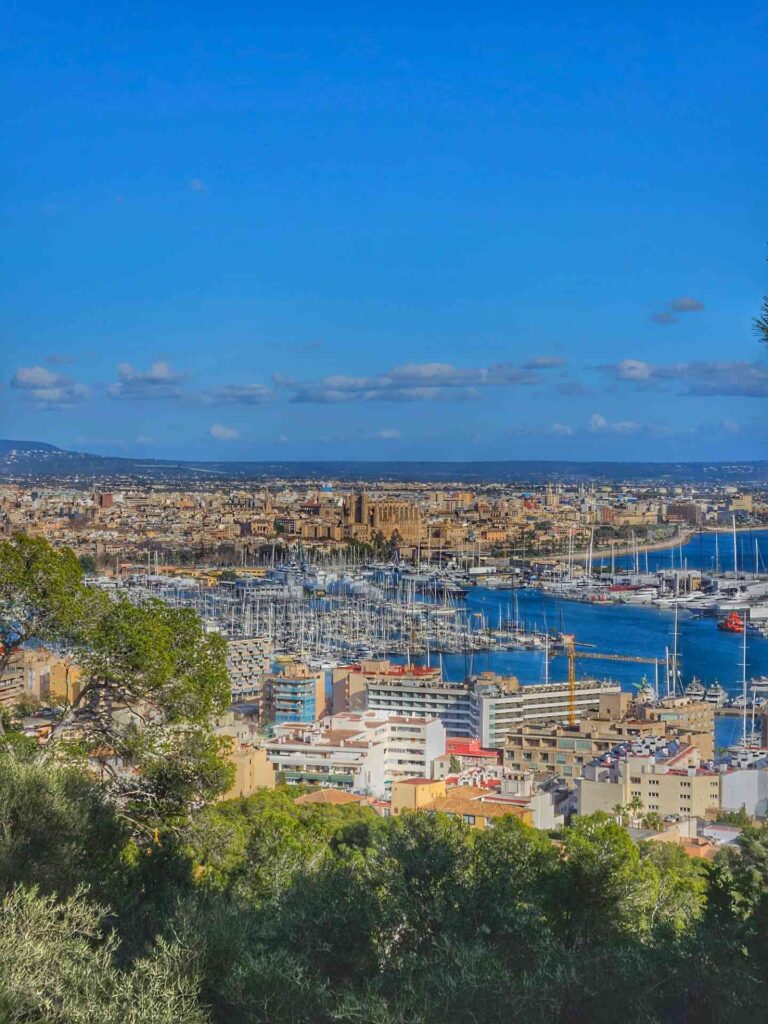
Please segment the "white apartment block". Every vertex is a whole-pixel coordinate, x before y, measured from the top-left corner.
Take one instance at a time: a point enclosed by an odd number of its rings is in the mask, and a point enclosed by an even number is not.
[[[413,715],[421,717],[435,717],[440,719],[448,736],[471,738],[475,736],[475,717],[471,689],[465,684],[454,684],[447,682],[418,682],[414,681],[400,682],[378,678],[367,681],[367,705],[369,709],[397,715]]]
[[[332,786],[380,797],[388,795],[393,779],[401,777],[430,777],[434,759],[445,754],[446,731],[438,718],[394,715],[384,711],[347,712],[326,717],[312,724],[286,723],[275,727],[273,738],[266,742],[267,755],[277,772],[284,773],[286,781]]]
[[[485,684],[480,678],[476,683],[472,694],[474,713],[474,734],[485,748],[503,748],[508,733],[523,724],[567,721],[569,716],[569,687],[567,682],[548,684],[524,684],[510,689],[493,683]],[[599,710],[601,695],[620,693],[620,685],[608,681],[580,680],[575,683],[575,715],[578,720],[586,713]]]
[[[503,748],[507,733],[525,723],[567,721],[569,713],[569,688],[567,682],[548,684],[520,684],[515,680],[488,675],[479,677],[468,684],[410,680],[401,682],[380,678],[367,680],[367,708],[403,715],[434,716],[441,720],[449,737],[478,738],[483,748]],[[577,719],[585,713],[598,710],[601,695],[620,693],[619,685],[608,681],[582,680],[575,683],[575,709]]]

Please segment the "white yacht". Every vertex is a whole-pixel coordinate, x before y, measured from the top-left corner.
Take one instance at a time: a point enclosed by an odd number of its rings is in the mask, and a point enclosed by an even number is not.
[[[695,676],[690,683],[685,688],[684,695],[695,700],[704,700],[706,693],[706,689]]]
[[[716,681],[706,689],[704,700],[708,703],[712,704],[717,707],[723,707],[728,700],[728,695],[724,688]]]

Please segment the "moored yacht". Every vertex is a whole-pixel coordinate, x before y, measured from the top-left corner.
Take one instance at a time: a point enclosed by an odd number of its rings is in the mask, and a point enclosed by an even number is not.
[[[706,689],[698,679],[695,676],[685,688],[684,695],[692,699],[699,700],[704,700],[706,693]]]
[[[717,707],[721,707],[725,705],[728,700],[728,695],[724,688],[716,681],[706,689],[704,700],[708,703],[712,704]]]

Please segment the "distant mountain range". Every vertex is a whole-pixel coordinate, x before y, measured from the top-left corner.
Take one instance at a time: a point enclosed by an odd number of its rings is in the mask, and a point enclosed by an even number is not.
[[[43,442],[0,440],[0,479],[32,480],[48,478],[65,478],[83,483],[91,479],[131,479],[148,481],[255,480],[275,479],[304,480],[435,482],[491,483],[599,480],[612,481],[666,480],[670,482],[768,482],[768,460],[753,462],[706,462],[684,463],[537,461],[487,461],[465,462],[417,461],[295,461],[291,462],[195,461],[126,458],[68,451]]]

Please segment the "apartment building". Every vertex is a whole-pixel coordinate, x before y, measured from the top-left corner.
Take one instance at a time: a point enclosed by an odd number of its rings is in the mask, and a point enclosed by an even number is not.
[[[259,696],[262,692],[264,675],[270,671],[271,666],[272,646],[268,637],[255,637],[253,638],[229,640],[227,644],[227,669],[233,700],[242,700]]]
[[[672,714],[668,722],[665,717],[664,700],[654,707],[634,704],[629,693],[601,694],[597,713],[588,714],[573,725],[529,723],[510,729],[504,745],[504,771],[531,771],[537,774],[556,774],[570,780],[578,778],[583,767],[601,755],[610,753],[619,743],[631,744],[658,736],[696,747],[706,760],[713,757],[713,707],[699,710],[702,703],[683,698],[669,698]],[[696,705],[688,716],[688,705]]]
[[[248,796],[260,789],[275,787],[275,769],[262,745],[258,730],[250,715],[243,715],[229,710],[216,721],[215,728],[216,734],[229,742],[225,757],[235,768],[233,782],[229,789],[220,799],[225,800]]]
[[[565,722],[569,716],[570,695],[568,682],[544,684],[522,684],[514,677],[504,677],[485,672],[472,681],[472,701],[474,716],[474,734],[485,748],[504,748],[507,735],[524,724],[540,722]],[[580,680],[575,683],[575,712],[577,718],[598,710],[601,697],[620,693],[619,685],[610,681]]]
[[[14,652],[0,679],[0,705],[10,706],[22,700],[37,702],[45,702],[54,698],[72,700],[78,696],[81,669],[69,659],[44,648],[31,648]]]
[[[325,686],[325,672],[315,671],[301,662],[290,662],[283,665],[280,671],[264,678],[264,714],[266,720],[277,724],[290,723],[312,723],[328,714]]]
[[[334,707],[353,705],[398,714],[436,716],[444,724],[447,736],[478,740],[484,749],[502,749],[508,732],[525,722],[566,720],[569,712],[569,688],[567,683],[541,684],[520,684],[516,678],[486,673],[461,683],[442,681],[438,669],[406,669],[401,666],[380,667],[389,663],[371,663],[334,673]],[[606,681],[582,680],[576,683],[576,716],[598,709],[601,695],[620,693],[618,684]]]
[[[25,696],[25,673],[19,657],[12,657],[0,677],[0,706],[9,707],[19,703]]]
[[[400,680],[392,677],[380,677],[369,680],[366,689],[366,699],[368,708],[394,714],[437,717],[443,725],[447,735],[470,738],[476,737],[476,717],[472,691],[468,683],[453,683],[440,681],[438,672],[437,678],[424,681],[414,678]]]
[[[743,808],[753,818],[768,819],[768,750],[765,745],[761,748],[729,752],[717,766],[721,774],[721,808],[725,811],[738,811]]]
[[[656,723],[668,733],[677,732],[680,737],[687,736],[687,742],[697,747],[704,760],[711,760],[715,757],[714,740],[715,708],[708,702],[683,696],[677,697],[666,697],[652,703],[636,703],[634,713],[639,720]]]
[[[387,795],[394,779],[412,776],[429,777],[432,761],[445,752],[445,729],[436,718],[409,717],[371,710],[359,713],[343,713],[326,717],[312,724],[288,723],[274,727],[274,736],[264,744],[269,760],[288,782],[304,782],[335,787],[380,797]]]
[[[576,781],[577,808],[579,815],[588,815],[600,811],[611,813],[617,805],[625,806],[638,798],[644,810],[665,816],[715,818],[719,812],[721,793],[721,774],[714,769],[701,767],[700,751],[692,746],[686,746],[658,737],[635,745],[628,751],[620,749],[593,762],[582,769],[582,777]]]
[[[441,682],[441,670],[436,667],[396,665],[385,659],[368,659],[355,664],[334,669],[332,675],[332,707],[333,713],[362,710],[371,705],[367,704],[367,693],[369,685],[379,683],[395,683],[401,685],[433,684]]]

